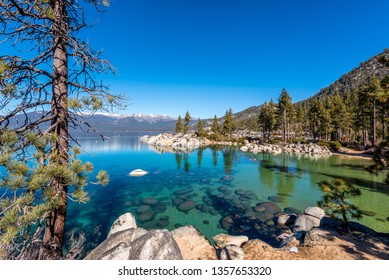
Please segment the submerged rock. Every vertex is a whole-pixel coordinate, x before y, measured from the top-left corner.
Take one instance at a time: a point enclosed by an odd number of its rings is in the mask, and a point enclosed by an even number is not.
[[[230,181],[234,180],[234,177],[230,175],[226,175],[222,177],[221,176],[221,180],[225,182],[232,182]]]
[[[227,216],[223,218],[222,219],[220,222],[221,225],[224,230],[229,231],[233,225],[234,221],[233,223],[233,218],[231,216]]]
[[[167,209],[167,205],[164,203],[160,203],[155,206],[155,211],[160,212],[158,213],[162,213],[166,211]]]
[[[265,212],[272,213],[274,214],[277,213],[281,212],[281,208],[275,203],[271,202],[261,202],[256,205],[259,206],[260,206],[265,208]]]
[[[150,230],[155,229],[157,226],[157,222],[155,220],[151,220],[149,221],[148,221],[142,224],[144,225],[142,225],[145,229]]]
[[[152,198],[145,198],[143,199],[142,200],[142,201],[144,204],[153,206],[157,205],[160,201],[158,199]]]
[[[193,191],[193,188],[191,187],[183,189],[181,189],[177,190],[173,192],[175,195],[181,195],[189,193]]]
[[[186,201],[178,205],[177,209],[181,211],[189,211],[195,208],[197,204],[193,201],[191,200],[187,200],[189,201]]]
[[[173,198],[172,201],[173,205],[177,206],[185,201],[184,199],[180,198]]]
[[[284,200],[282,197],[278,196],[270,196],[269,195],[268,200],[272,202],[279,203],[283,202]]]
[[[290,214],[297,214],[295,215],[301,214],[301,211],[299,209],[291,207],[286,207],[285,209],[284,207],[284,212]]]
[[[257,206],[252,209],[256,212],[262,212],[266,211],[266,208],[262,206]]]
[[[141,205],[143,206],[139,206],[136,210],[136,213],[139,214],[149,211],[151,211],[152,210],[150,206],[148,205]]]
[[[155,214],[153,211],[147,211],[145,212],[144,212],[138,215],[138,221],[142,223],[149,221],[153,219]]]

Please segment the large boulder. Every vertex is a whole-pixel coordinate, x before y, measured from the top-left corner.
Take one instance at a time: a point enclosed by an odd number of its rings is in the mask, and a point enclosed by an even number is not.
[[[242,247],[243,250],[245,255],[245,259],[257,260],[261,259],[265,259],[265,256],[269,254],[269,252],[273,252],[273,248],[265,242],[258,239],[252,239],[243,244]]]
[[[182,256],[179,248],[171,233],[166,230],[153,230],[146,233],[135,240],[130,244],[129,249],[129,260],[182,260]]]
[[[129,213],[125,213],[115,220],[115,221],[112,225],[110,230],[108,234],[108,236],[113,234],[114,233],[125,230],[133,228],[137,228],[136,220],[133,214]]]
[[[106,240],[105,240],[93,250],[84,258],[87,260],[99,260],[103,258],[108,259],[106,254],[111,254],[114,256],[118,255],[114,253],[111,250],[116,247],[122,252],[123,247],[127,247],[135,240],[148,232],[142,228],[133,228],[125,230],[116,232],[109,235]],[[121,245],[118,247],[116,246]]]
[[[319,207],[307,207],[304,211],[305,214],[315,217],[321,220],[326,214],[324,210]]]
[[[220,253],[220,259],[223,260],[243,260],[244,258],[244,253],[243,249],[236,245],[232,244],[230,244],[223,248]]]
[[[277,217],[277,222],[279,226],[292,226],[294,223],[296,219],[296,215],[292,214],[282,214]]]
[[[184,260],[217,260],[216,254],[216,250],[210,243],[197,229],[192,226],[181,227],[176,229],[171,232],[180,249],[182,256]]]
[[[317,218],[309,215],[299,215],[296,220],[294,225],[293,230],[295,232],[304,231],[308,231],[312,229],[314,227],[319,227],[320,223],[320,219]]]
[[[304,240],[304,246],[311,247],[319,245],[329,245],[330,241],[329,240],[333,239],[334,234],[327,230],[325,230],[318,228],[312,228],[312,229],[308,231],[305,235]]]
[[[233,236],[225,234],[219,234],[211,238],[215,241],[216,245],[222,248],[228,245],[232,245],[230,244],[236,245],[240,247],[244,242],[248,241],[248,237],[246,236]]]
[[[129,248],[127,244],[123,242],[121,243],[109,250],[103,253],[99,260],[127,260],[129,256]]]

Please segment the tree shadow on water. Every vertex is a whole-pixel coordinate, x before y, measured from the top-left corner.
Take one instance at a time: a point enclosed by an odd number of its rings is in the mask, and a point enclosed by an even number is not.
[[[389,185],[379,182],[374,182],[367,180],[359,178],[354,178],[346,176],[337,176],[332,174],[328,174],[323,172],[318,172],[318,174],[319,174],[333,178],[338,179],[342,179],[348,182],[348,183],[363,187],[373,192],[383,193],[384,194],[389,195]]]

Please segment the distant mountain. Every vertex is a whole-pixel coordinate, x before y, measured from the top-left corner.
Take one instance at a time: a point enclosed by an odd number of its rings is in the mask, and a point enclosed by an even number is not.
[[[357,67],[356,67],[349,72],[341,76],[338,80],[326,87],[322,89],[312,97],[306,99],[297,103],[308,101],[311,98],[331,95],[336,93],[343,94],[347,92],[352,92],[371,80],[374,77],[381,79],[388,75],[389,75],[389,65],[384,66],[383,64],[379,62],[380,58],[384,56],[388,59],[389,57],[389,49],[385,49],[382,53],[376,55],[363,62]],[[240,112],[234,114],[236,119],[241,120],[257,117],[259,114],[259,110],[260,106],[252,106]]]
[[[374,77],[381,79],[388,75],[389,75],[389,67],[383,65],[379,60],[382,56],[389,57],[389,49],[385,49],[383,52],[370,58],[367,61],[360,63],[360,65],[352,70],[330,85],[320,90],[315,96],[326,96],[331,95],[336,93],[343,94],[350,92],[350,93],[359,88],[366,83],[368,83]]]
[[[138,113],[132,114],[121,114],[99,113],[95,113],[93,114],[80,114],[79,117],[82,121],[87,123],[101,133],[116,133],[138,131],[173,131],[175,128],[176,119],[167,115],[143,114]],[[14,116],[10,121],[10,127],[19,127],[24,125],[26,117],[22,114]],[[43,112],[32,112],[27,114],[29,119],[33,121],[38,119],[42,116]],[[88,131],[87,125],[82,125],[83,129],[77,128],[69,128],[74,133],[85,135],[85,133],[81,133],[81,130]],[[43,128],[48,126],[44,125]]]
[[[143,114],[138,113],[132,114],[116,114],[100,113],[96,113],[92,115],[82,115],[83,120],[102,133],[107,132],[120,132],[143,131],[173,131],[175,128],[176,118],[171,117],[167,115]]]

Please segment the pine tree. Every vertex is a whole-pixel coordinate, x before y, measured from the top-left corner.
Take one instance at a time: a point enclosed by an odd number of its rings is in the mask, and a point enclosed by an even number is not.
[[[186,134],[188,133],[190,126],[189,124],[191,120],[191,117],[188,111],[187,111],[185,115],[184,122],[183,133]]]
[[[109,62],[101,58],[99,51],[94,51],[87,42],[81,38],[81,32],[87,25],[85,15],[85,6],[77,1],[25,1],[0,1],[0,44],[14,45],[16,55],[0,55],[0,86],[2,97],[0,104],[0,111],[4,113],[0,118],[1,157],[0,164],[4,170],[0,178],[0,188],[7,193],[1,194],[0,233],[0,250],[4,258],[60,258],[65,238],[66,210],[68,198],[86,203],[88,196],[84,189],[88,182],[88,175],[93,169],[92,163],[82,163],[77,157],[81,151],[76,147],[71,148],[69,144],[69,125],[78,126],[83,122],[81,111],[93,112],[117,106],[124,102],[121,98],[110,94],[107,87],[94,77],[98,74],[114,70]],[[9,124],[13,117],[18,114],[26,119],[11,128]],[[99,172],[97,180],[104,184],[108,182],[107,172]],[[28,113],[41,111],[45,110],[38,119],[30,119]],[[100,0],[84,1],[90,3],[100,10]],[[39,254],[35,248],[40,243]],[[43,239],[39,232],[44,229]],[[9,191],[16,194],[9,196]]]
[[[369,88],[365,85],[357,91],[357,101],[356,114],[355,112],[356,118],[354,124],[355,127],[361,132],[362,144],[365,148],[368,144],[369,138],[369,133],[371,130],[371,118],[373,114],[372,109],[373,107],[372,100],[369,95]]]
[[[203,125],[203,123],[200,118],[197,123],[197,134],[199,137],[203,137],[205,135],[205,131]]]
[[[260,108],[258,120],[258,122],[263,134],[263,139],[265,142],[269,142],[271,138],[272,133],[276,128],[277,121],[276,118],[276,107],[273,101],[271,99],[269,103],[265,102]]]
[[[224,135],[231,137],[232,132],[233,128],[233,119],[232,110],[230,109],[228,110],[227,110],[223,119],[223,126],[222,130]]]
[[[348,111],[341,96],[337,93],[328,99],[328,110],[330,114],[331,119],[332,133],[331,140],[337,141],[342,139],[344,133],[349,129],[351,122]]]
[[[368,95],[371,99],[373,115],[372,116],[372,146],[375,146],[377,141],[376,142],[377,131],[376,133],[377,125],[377,108],[380,102],[383,102],[385,98],[384,93],[384,92],[381,87],[380,82],[375,76],[367,86],[368,88]]]
[[[303,106],[300,102],[297,106],[296,104],[296,131],[299,138],[303,137],[302,136],[304,122],[305,116]]]
[[[179,115],[176,123],[175,131],[176,133],[180,133],[183,132],[183,125],[181,115]]]
[[[350,230],[347,215],[357,219],[361,218],[361,214],[360,210],[356,206],[349,202],[350,198],[361,195],[361,190],[347,183],[341,179],[336,179],[331,182],[323,181],[319,183],[319,187],[323,193],[323,199],[317,204],[324,209],[329,216],[341,216],[344,224],[348,232]]]
[[[318,138],[327,140],[327,136],[330,130],[330,116],[328,110],[324,107],[323,103],[320,99],[316,98],[312,100],[310,108],[308,115],[309,121],[311,128],[312,134],[315,141]]]
[[[291,122],[290,118],[292,114],[293,105],[292,100],[286,89],[283,89],[279,97],[277,106],[278,112],[277,110],[279,123],[282,131],[282,143],[284,144],[286,143],[287,133],[288,127]]]
[[[219,133],[219,122],[217,117],[215,114],[211,128],[211,131],[215,133]]]

